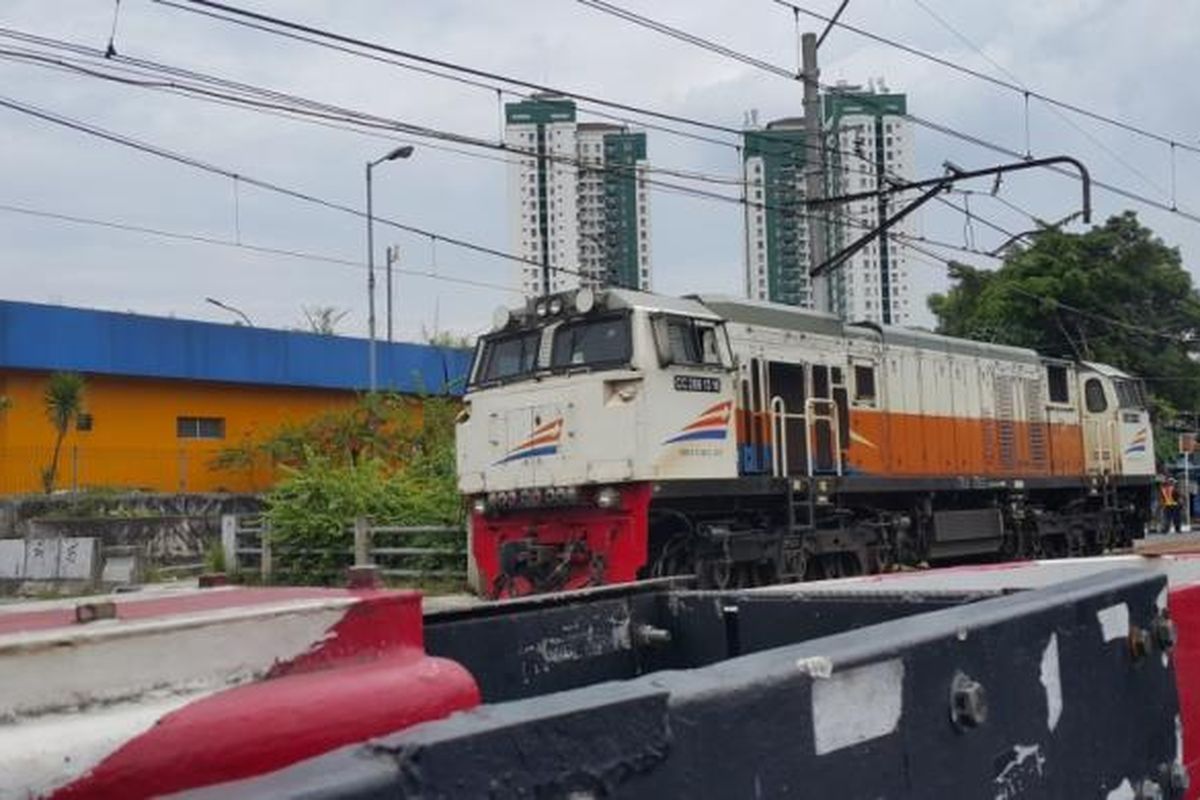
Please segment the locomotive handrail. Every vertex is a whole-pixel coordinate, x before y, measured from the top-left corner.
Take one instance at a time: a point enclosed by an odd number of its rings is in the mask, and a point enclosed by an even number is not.
[[[771,419],[771,428],[774,441],[772,449],[772,469],[774,477],[783,477],[786,472],[786,454],[787,450],[786,425],[782,423],[787,417],[786,405],[781,397],[777,395],[772,397],[769,404]]]
[[[771,398],[770,407],[770,413],[772,417],[772,432],[777,438],[779,446],[772,449],[773,472],[775,477],[788,477],[787,460],[787,445],[786,420],[791,419],[804,421],[807,432],[808,421],[805,414],[789,413],[782,397],[777,395]],[[806,454],[806,462],[811,462],[808,452]],[[775,424],[778,419],[779,425]]]
[[[1116,421],[1110,419],[1107,424],[1108,432],[1110,471],[1115,471],[1120,465],[1117,463],[1119,450],[1117,444]]]
[[[805,406],[807,458],[807,469],[808,477],[813,477],[815,473],[815,454],[813,434],[816,422],[822,420],[829,422],[832,434],[835,465],[835,474],[840,477],[842,473],[842,457],[840,435],[840,428],[838,421],[839,408],[834,400],[827,398],[809,398],[806,402]],[[832,410],[830,414],[816,414],[816,403],[824,403],[829,405]]]

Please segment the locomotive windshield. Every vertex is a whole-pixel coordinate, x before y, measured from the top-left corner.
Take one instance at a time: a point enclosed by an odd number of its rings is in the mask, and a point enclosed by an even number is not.
[[[481,383],[511,379],[532,373],[536,369],[541,336],[541,330],[532,330],[485,338],[481,346],[478,369],[475,375],[475,382]]]
[[[566,371],[579,368],[594,369],[617,368],[628,364],[632,355],[631,318],[628,312],[557,322],[513,332],[503,332],[484,337],[480,341],[472,381],[473,385],[508,382],[531,378],[540,371]],[[550,337],[549,362],[539,361],[544,337]]]
[[[589,367],[622,364],[628,362],[631,352],[630,319],[628,315],[623,315],[567,323],[555,329],[550,365],[552,369],[566,369],[583,366]]]
[[[1114,383],[1118,400],[1118,405],[1122,408],[1146,408],[1146,402],[1141,382],[1136,380],[1125,380],[1117,379]]]

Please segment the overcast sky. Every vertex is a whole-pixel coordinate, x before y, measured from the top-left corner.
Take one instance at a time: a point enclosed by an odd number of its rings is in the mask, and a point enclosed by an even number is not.
[[[360,261],[366,257],[363,222],[0,109],[0,268],[0,297],[229,322],[230,315],[203,302],[210,295],[243,309],[259,326],[299,326],[304,305],[349,309],[342,332],[366,333],[365,273],[361,267],[316,262],[19,215],[20,207]],[[737,127],[751,108],[764,120],[800,113],[800,85],[609,17],[571,0],[305,0],[234,0],[234,4],[406,49],[584,93]],[[851,0],[844,20],[983,71],[999,75],[997,64],[1031,88],[1200,146],[1200,33],[1192,1],[1161,0],[1152,4],[1098,0]],[[390,141],[0,59],[0,95],[151,142],[224,168],[354,206],[363,204],[363,164],[394,146]],[[436,128],[494,140],[500,135],[496,94],[250,30],[143,0],[123,0],[115,40],[117,51]],[[1022,98],[838,29],[822,46],[822,79],[860,83],[878,77],[908,95],[910,112],[1023,152],[1026,123]],[[419,139],[412,160],[381,166],[376,173],[376,213],[509,252],[504,163],[430,148]],[[735,205],[653,190],[651,206],[655,286],[665,293],[741,291],[741,209]],[[1051,111],[1034,100],[1028,120],[1034,155],[1072,154],[1087,163],[1094,177],[1170,204],[1170,148],[1083,118]],[[620,0],[628,8],[780,65],[795,67],[796,43],[792,14],[770,0]],[[403,339],[434,327],[466,334],[486,328],[492,308],[514,298],[503,291],[404,274],[398,281],[397,326]],[[8,0],[0,5],[0,26],[104,48],[114,15],[108,0]],[[510,263],[377,227],[377,247],[399,244],[404,268],[487,283],[510,284]],[[1079,183],[1064,177],[1026,174],[1006,179],[1000,198],[1046,219],[1058,220],[1079,208]],[[728,176],[739,173],[736,150],[650,131],[648,148],[652,164]],[[1200,263],[1200,224],[1096,189],[1095,220],[1131,207],[1170,244],[1179,245],[1192,272]],[[916,135],[918,174],[937,175],[946,159],[968,169],[994,164],[1005,157],[918,127]],[[990,250],[1006,236],[935,205],[920,213],[919,228],[929,236]],[[1200,212],[1200,154],[1176,153],[1176,203]],[[972,197],[972,209],[1012,232],[1032,228],[1031,219],[996,199]],[[920,294],[945,288],[944,268],[932,262],[913,267]],[[831,14],[838,0],[803,0],[813,10]],[[929,16],[926,7],[951,24],[968,43]],[[985,258],[946,253],[969,263],[994,264]],[[932,324],[922,300],[918,324]]]

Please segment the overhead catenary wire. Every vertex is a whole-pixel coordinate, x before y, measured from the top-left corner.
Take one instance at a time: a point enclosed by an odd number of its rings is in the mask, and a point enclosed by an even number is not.
[[[741,184],[745,179],[649,165],[630,167],[592,163],[578,157],[559,154],[546,154],[500,141],[489,140],[350,109],[295,95],[238,83],[187,70],[199,81],[217,84],[226,84],[237,91],[227,92],[177,80],[149,77],[143,72],[132,73],[142,77],[125,77],[107,72],[106,68],[85,66],[65,58],[37,52],[0,48],[0,58],[71,71],[92,77],[147,89],[191,95],[216,102],[252,107],[256,110],[285,115],[309,115],[327,121],[339,120],[353,124],[403,132],[413,136],[446,140],[472,146],[502,151],[526,158],[545,158],[552,162],[569,164],[597,172],[618,174],[626,178],[642,172],[667,175],[685,180],[728,185]],[[175,69],[158,63],[157,69],[168,71]],[[262,99],[252,99],[236,92],[243,92]],[[0,37],[7,32],[0,28]]]
[[[756,208],[781,211],[805,219],[805,215],[764,202],[749,200],[733,196],[660,181],[639,176],[646,184],[684,195],[742,205],[748,204]],[[505,145],[474,139],[456,134],[444,134],[473,145],[531,157],[531,154]],[[268,103],[266,108],[254,102],[238,97],[234,105],[285,114],[293,110],[277,103]],[[441,136],[444,132],[379,118],[379,124],[390,130],[392,125],[399,126],[402,131],[411,132],[418,131]],[[117,82],[148,88],[167,89],[180,87],[176,84],[156,81],[146,81],[117,78]],[[368,116],[368,123],[375,118],[369,115],[342,109],[342,113],[355,124],[367,124],[362,121],[361,116]],[[233,102],[228,96],[206,90],[201,96],[205,99],[222,102]],[[328,123],[328,117],[339,109],[331,106],[322,106],[321,121]],[[82,73],[94,77],[107,78],[96,70],[86,69]],[[36,54],[20,54],[24,57],[31,57],[38,62],[45,62],[45,58]],[[294,96],[287,96],[297,101],[307,104],[316,104],[316,102]],[[603,166],[588,166],[584,168],[600,172],[607,171]],[[851,222],[847,224],[862,228],[870,228],[865,223]],[[986,256],[987,253],[973,249],[963,251]],[[575,271],[559,267],[558,271],[571,274]],[[569,162],[576,165],[580,163],[578,159],[564,159]],[[627,177],[629,172],[621,169],[620,174]],[[524,259],[525,263],[540,264],[529,259]],[[53,64],[61,66],[56,59],[49,59]],[[869,171],[860,171],[864,174],[874,174]],[[461,153],[466,155],[466,151],[451,151]]]
[[[173,68],[143,60],[136,60],[143,67],[170,71],[176,74],[180,73],[240,89],[249,90],[304,103],[311,106],[315,105],[330,112],[339,110],[335,107],[291,95],[273,92],[244,84],[217,78],[193,71]],[[11,35],[24,41],[61,46],[83,55],[96,56],[85,46],[60,42],[43,37],[0,29],[0,34]],[[674,193],[686,194],[731,202],[744,202],[745,198],[735,198],[696,191],[691,187],[683,187],[659,183],[652,179],[642,179],[651,186]],[[152,81],[139,82],[135,81],[134,85],[142,85],[147,88],[172,89],[175,85],[157,85]],[[282,111],[277,107],[264,108],[256,105],[255,110],[288,116],[288,111]],[[671,171],[684,177],[699,180],[718,180],[708,176]],[[513,149],[502,143],[498,145],[474,140],[470,143],[480,146],[493,146],[508,151]],[[229,100],[223,100],[209,93],[200,96],[213,102],[234,102]],[[304,119],[307,121],[337,127],[344,127],[324,119],[320,120]],[[991,255],[975,248],[966,248],[962,251],[985,256]],[[961,213],[962,209],[942,197],[938,200]],[[83,73],[99,77],[108,77],[97,74],[95,70],[84,69]],[[852,171],[859,174],[874,175],[873,169]],[[21,54],[42,61],[46,60],[38,54]],[[1010,233],[985,220],[984,224],[1006,233]],[[361,112],[354,112],[342,109],[343,114],[363,116]],[[459,152],[465,155],[476,155],[482,157],[482,154],[471,154],[442,146],[452,152]],[[767,203],[753,203],[760,208],[771,208]],[[605,171],[603,167],[588,166],[595,171]],[[747,182],[743,179],[736,181],[744,187]],[[526,156],[533,156],[533,153],[525,153]],[[64,65],[72,69],[75,65]],[[725,179],[726,183],[736,179]],[[859,223],[858,227],[865,227]],[[565,160],[576,161],[572,159]]]
[[[852,95],[855,101],[895,115],[928,129],[956,139],[1018,159],[1027,159],[1032,154],[1023,154],[974,134],[967,133],[909,112],[898,112],[884,108],[883,101],[868,94],[857,92]],[[727,48],[652,19],[625,10],[621,18],[692,45],[720,54]],[[1133,201],[1171,213],[1196,223],[1200,223],[1200,216],[1107,182],[1094,179],[1090,182],[1095,186]],[[826,84],[818,84],[821,89],[831,95],[847,95],[851,94],[845,87]],[[778,67],[767,72],[776,75],[785,72],[790,80],[801,81],[804,77]],[[1051,165],[1047,170],[1079,180],[1079,176],[1070,171]],[[593,5],[589,6],[604,12],[604,7]],[[593,0],[575,0],[590,5]],[[188,2],[206,2],[209,0],[184,0]],[[1200,148],[1192,148],[1199,152]]]
[[[224,22],[253,28],[276,35],[294,38],[295,31],[306,32],[305,42],[317,38],[327,38],[339,43],[355,45],[345,51],[367,58],[373,58],[373,54],[360,52],[366,50],[380,52],[478,76],[507,81],[537,90],[611,106],[633,113],[649,113],[659,115],[663,113],[515,78],[413,53],[291,21],[208,0],[153,0],[157,3],[191,13],[207,16]],[[1108,182],[1092,179],[1095,186],[1134,202],[1174,214],[1191,222],[1200,223],[1200,217],[1181,208],[1174,201],[1169,205]],[[904,118],[929,129],[1011,157],[1022,158],[1032,154],[1015,153],[1011,149],[911,114],[904,114]],[[726,126],[673,114],[668,116],[673,120],[716,131],[738,135],[742,132]],[[1049,170],[1074,179],[1079,177],[1071,172],[1052,166]],[[840,87],[822,86],[826,91],[837,92]]]
[[[361,218],[367,217],[365,211],[298,190],[231,170],[130,137],[117,133],[0,95],[0,106],[48,122],[195,169],[232,179],[236,175],[241,183]],[[541,268],[542,263],[484,245],[398,221],[386,216],[372,215],[376,222],[423,237],[436,239],[459,248]],[[587,277],[577,270],[551,265],[552,270],[565,274]]]
[[[974,249],[958,247],[949,243],[938,242],[926,237],[910,237],[916,240],[937,246],[985,257],[992,257],[989,253]],[[427,231],[416,231],[423,235],[430,237],[431,241],[441,238],[461,246],[462,242],[452,240],[446,237]],[[509,253],[502,256],[534,266],[540,266],[540,262],[513,256]],[[745,202],[738,198],[731,198],[727,196],[716,195],[716,198],[731,202]],[[553,267],[556,271],[571,274],[580,274],[575,270],[571,270],[561,267]],[[870,228],[867,224],[850,222],[846,224],[854,225],[861,228]],[[760,208],[770,208],[769,204],[761,203],[751,203]],[[381,224],[390,224],[386,218],[381,218]],[[221,172],[232,177],[236,174],[228,171]],[[500,254],[492,248],[486,248],[490,252],[494,254]],[[786,210],[785,213],[794,213]]]
[[[1116,118],[1020,85],[971,68],[912,46],[843,21],[838,20],[787,0],[771,0],[776,4],[868,39],[905,52],[909,54],[1016,93],[1029,96],[1048,104],[1124,130],[1131,133],[1169,145],[1173,143],[1182,148],[1200,155],[1200,147],[1185,143],[1180,138],[1168,136]]]
[[[1031,94],[1027,84],[1010,70],[989,55],[985,50],[964,34],[922,0],[912,0],[918,7],[952,35],[1020,87],[1023,91],[1026,154],[1031,156],[1029,121],[1029,106],[1028,101]],[[1067,124],[1132,174],[1138,177],[1147,185],[1165,195],[1166,191],[1161,185],[1067,115],[1066,111],[1051,103],[1048,108]]]
[[[678,114],[669,113],[525,80],[441,59],[437,59],[386,45],[340,34],[327,30],[209,0],[153,0],[160,5],[289,39],[297,40],[401,68],[411,66],[393,59],[409,59],[425,64],[434,64],[442,68],[527,88],[540,92],[572,99],[578,102],[621,110],[633,114],[663,119],[741,138],[745,131],[727,125]],[[732,148],[740,154],[743,146],[736,142],[709,139],[712,143]],[[642,120],[618,119],[653,130],[655,126]],[[799,146],[815,151],[823,149],[821,144],[805,142]],[[380,53],[394,58],[379,58]],[[825,151],[839,152],[826,146]]]
[[[281,31],[265,25],[247,22],[243,20],[209,12],[186,8],[168,0],[155,0],[171,7],[178,7],[184,10],[209,16],[224,21],[247,25],[257,30],[284,35],[291,36],[287,31]],[[707,196],[713,199],[737,202],[740,198],[735,199],[721,196],[708,195],[702,192],[696,192],[690,187],[682,187],[666,185],[653,179],[644,179],[648,184],[665,190],[684,194],[692,192],[697,196]],[[246,12],[252,19],[265,20],[270,20],[273,25],[309,31],[316,31],[317,29],[262,15],[251,12]],[[185,0],[185,2],[196,3],[205,6],[218,7],[231,13],[243,13],[242,11],[231,6],[217,3],[208,2],[208,0]],[[817,149],[823,147],[826,151],[835,152],[840,152],[844,154],[855,155],[847,151],[843,151],[820,144],[811,144],[806,142],[802,146],[808,149]],[[690,119],[687,121],[700,126],[708,126],[734,133],[740,133],[733,129],[722,126],[713,126],[709,123]],[[361,46],[377,48],[386,52],[397,53],[396,49],[354,40]],[[555,93],[576,98],[587,97],[559,89],[552,89]],[[321,35],[329,35],[341,41],[349,38],[323,31]],[[736,182],[744,187],[747,183],[744,179],[729,179],[725,182],[732,183]],[[943,198],[939,198],[939,201],[961,212],[962,210]],[[854,170],[857,174],[875,175],[869,168],[868,170]],[[319,44],[323,43],[311,37],[301,37],[304,41]],[[337,49],[356,54],[362,54],[358,51],[339,47]],[[985,252],[972,249],[971,252],[987,256]],[[439,64],[453,66],[448,62],[437,60]],[[406,57],[412,57],[414,54],[405,54]],[[612,4],[604,3],[605,6],[612,7]],[[705,179],[699,175],[694,179]],[[693,176],[679,175],[684,178]],[[594,170],[598,169],[594,166],[589,168]],[[530,156],[536,155],[529,152]],[[603,167],[598,171],[604,171]],[[650,168],[651,172],[656,168]],[[738,147],[739,153],[742,148]],[[682,117],[678,119],[687,119]]]
[[[209,0],[152,0],[157,4],[243,26],[281,35],[286,35],[277,28],[283,28],[362,49],[379,52],[427,65],[463,73],[478,78],[497,81],[542,93],[557,95],[638,115],[733,135],[740,135],[741,131],[725,125],[697,120],[684,116],[593,96],[585,93],[573,92],[538,82],[530,81],[411,52],[256,12]],[[369,57],[357,50],[350,50],[355,53]]]
[[[364,262],[300,250],[255,244],[192,232],[172,230],[132,223],[54,211],[9,203],[0,203],[0,212],[31,217],[76,225],[97,227],[148,236],[241,250],[266,255],[281,256],[293,259],[338,265],[366,270],[369,266]],[[432,270],[426,271],[393,267],[394,271],[409,275],[468,286],[522,294],[512,286],[447,275]]]

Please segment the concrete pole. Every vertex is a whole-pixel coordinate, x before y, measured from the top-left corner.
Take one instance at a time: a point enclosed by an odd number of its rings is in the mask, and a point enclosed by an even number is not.
[[[399,259],[399,245],[392,245],[387,248],[386,275],[386,318],[387,340],[389,344],[393,342],[393,268]]]
[[[222,514],[221,519],[221,541],[226,572],[232,574],[239,571],[237,547],[238,518],[233,514]]]
[[[260,538],[261,557],[260,566],[260,576],[263,583],[270,583],[273,572],[273,559],[270,527],[268,523],[264,520],[262,524]]]
[[[817,37],[815,33],[804,33],[801,40],[802,77],[804,85],[803,105],[806,135],[805,148],[806,193],[809,200],[821,199],[825,196],[826,184],[826,158],[819,86],[820,75],[817,58]],[[809,211],[809,250],[811,267],[822,263],[826,260],[827,213],[825,209]],[[829,272],[810,279],[814,308],[823,311],[831,310],[829,283]]]
[[[1190,465],[1190,452],[1184,452],[1184,482],[1182,494],[1183,496],[1183,505],[1184,529],[1190,533],[1191,524],[1191,497],[1192,493],[1191,488]]]
[[[355,517],[353,529],[354,541],[354,566],[359,567],[371,565],[370,552],[370,531],[368,520],[364,517]]]
[[[369,335],[368,358],[369,390],[372,394],[377,391],[376,330],[375,303],[375,280],[373,234],[372,169],[375,164],[368,162],[366,166],[367,233],[368,269],[368,321]]]

